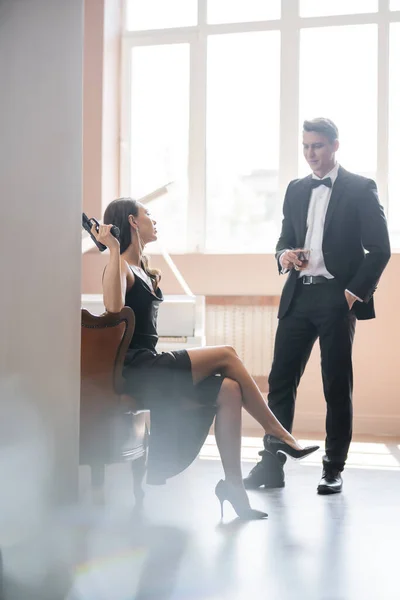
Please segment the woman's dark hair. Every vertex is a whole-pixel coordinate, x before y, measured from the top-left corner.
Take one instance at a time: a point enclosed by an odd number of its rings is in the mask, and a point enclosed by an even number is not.
[[[119,242],[120,240],[120,254],[123,254],[131,244],[131,226],[129,222],[129,215],[137,217],[139,213],[139,203],[135,199],[127,197],[128,198],[119,198],[112,201],[107,207],[104,213],[103,223],[115,225],[120,231]],[[142,267],[153,281],[156,287],[161,277],[161,272],[157,269],[149,269],[148,260],[146,256],[142,254]]]
[[[336,125],[330,119],[324,118],[314,118],[316,119],[308,120],[304,121],[303,126],[303,130],[307,132],[316,132],[325,135],[329,140],[332,144],[338,137],[338,129]]]
[[[121,254],[125,252],[131,243],[131,226],[129,222],[129,215],[138,216],[139,212],[139,205],[137,201],[131,198],[119,198],[112,201],[107,207],[105,211],[103,220],[104,224],[112,224],[119,228],[120,232],[119,242],[120,240],[120,252]]]

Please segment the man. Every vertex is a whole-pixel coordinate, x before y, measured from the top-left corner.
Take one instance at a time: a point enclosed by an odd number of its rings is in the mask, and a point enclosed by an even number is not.
[[[390,247],[386,220],[378,199],[376,184],[371,180],[348,172],[336,163],[335,154],[339,146],[337,126],[329,119],[319,118],[303,123],[303,152],[313,174],[290,182],[284,200],[282,230],[276,249],[279,272],[289,274],[283,290],[278,314],[279,322],[276,335],[273,364],[269,378],[269,406],[284,427],[291,431],[293,422],[297,388],[316,339],[320,342],[323,387],[327,407],[325,452],[322,477],[317,489],[320,494],[341,493],[343,471],[352,435],[352,348],[356,319],[374,319],[373,295],[380,277],[390,257]],[[274,438],[265,435],[261,461],[254,467],[245,481],[247,489],[284,486],[283,456],[274,452]],[[302,249],[310,252],[302,255]]]

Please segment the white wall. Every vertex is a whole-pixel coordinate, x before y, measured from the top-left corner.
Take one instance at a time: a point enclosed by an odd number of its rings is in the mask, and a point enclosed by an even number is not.
[[[74,502],[77,496],[78,456],[80,298],[80,220],[82,188],[82,90],[83,0],[0,0],[0,360],[0,542],[6,578],[7,598],[54,600],[66,598],[68,567],[68,542],[66,531],[58,517],[62,509]]]

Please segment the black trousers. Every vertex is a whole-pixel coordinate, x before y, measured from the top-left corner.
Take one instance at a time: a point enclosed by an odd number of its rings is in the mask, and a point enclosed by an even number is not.
[[[272,411],[284,427],[291,432],[293,423],[297,389],[315,341],[319,337],[321,356],[321,365],[324,393],[327,406],[326,421],[326,434],[324,463],[341,470],[344,466],[352,436],[352,391],[353,387],[352,350],[355,328],[355,315],[349,309],[343,290],[334,278],[323,283],[306,285],[299,278],[289,312],[279,322],[276,335],[273,364],[269,378],[269,389],[268,402]]]

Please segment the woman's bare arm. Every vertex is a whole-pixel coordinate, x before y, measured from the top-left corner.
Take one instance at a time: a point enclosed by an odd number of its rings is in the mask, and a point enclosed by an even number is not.
[[[120,257],[120,246],[118,241],[110,232],[112,225],[101,225],[98,234],[95,230],[91,230],[97,239],[97,240],[109,248],[109,261],[105,269],[103,276],[103,297],[106,310],[111,313],[117,313],[121,311],[125,304],[125,298],[127,283],[127,277],[128,267],[126,261]]]
[[[114,313],[120,312],[125,305],[125,300],[127,277],[125,266],[126,262],[119,256],[119,251],[110,250],[110,259],[103,276],[103,292],[104,304],[107,312]]]

